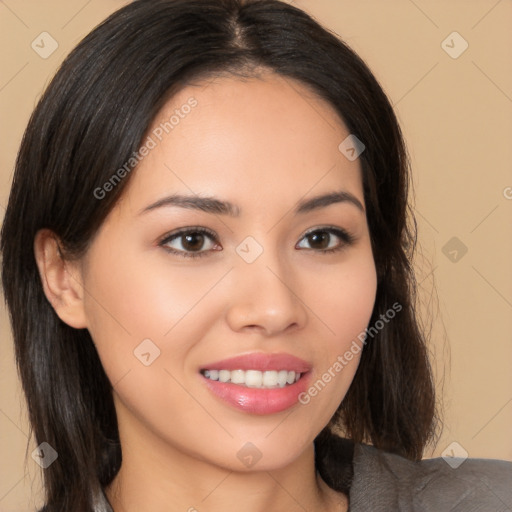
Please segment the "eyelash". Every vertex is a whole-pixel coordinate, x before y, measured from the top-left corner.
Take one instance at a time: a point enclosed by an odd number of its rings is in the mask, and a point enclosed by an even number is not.
[[[192,251],[188,252],[179,250],[172,249],[166,246],[169,242],[188,234],[198,234],[207,235],[215,244],[219,243],[217,237],[213,231],[202,227],[194,227],[192,228],[184,228],[176,232],[166,235],[159,241],[158,245],[168,252],[184,258],[198,258],[208,255],[209,251]],[[342,243],[336,247],[327,249],[309,249],[324,255],[341,251],[355,242],[355,237],[345,230],[334,227],[322,227],[306,232],[301,239],[301,240],[312,234],[325,232],[336,236],[342,240]]]

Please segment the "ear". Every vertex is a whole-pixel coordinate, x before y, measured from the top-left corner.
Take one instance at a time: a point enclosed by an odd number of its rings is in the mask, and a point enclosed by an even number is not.
[[[39,271],[45,295],[61,320],[70,326],[78,329],[87,327],[84,305],[84,291],[80,269],[77,264],[65,260],[61,252],[58,238],[51,230],[43,229],[37,232],[34,241],[34,254]]]

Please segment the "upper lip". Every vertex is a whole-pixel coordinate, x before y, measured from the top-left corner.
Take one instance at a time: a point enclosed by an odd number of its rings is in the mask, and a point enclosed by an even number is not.
[[[294,371],[297,373],[303,373],[307,372],[311,369],[311,365],[305,361],[295,356],[285,353],[270,354],[266,353],[251,353],[202,365],[201,370],[242,370],[277,371],[281,370]]]

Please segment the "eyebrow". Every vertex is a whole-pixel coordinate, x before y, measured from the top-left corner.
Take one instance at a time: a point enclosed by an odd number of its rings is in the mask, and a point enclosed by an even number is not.
[[[141,214],[163,207],[171,207],[175,206],[187,209],[197,210],[212,214],[225,215],[233,217],[239,217],[241,212],[239,207],[228,201],[223,201],[213,197],[189,196],[190,195],[173,194],[157,201],[142,209]],[[365,213],[364,207],[357,197],[350,193],[345,191],[339,191],[317,196],[306,200],[299,201],[295,209],[295,214],[302,214],[323,208],[338,203],[347,203],[356,206],[361,212]]]

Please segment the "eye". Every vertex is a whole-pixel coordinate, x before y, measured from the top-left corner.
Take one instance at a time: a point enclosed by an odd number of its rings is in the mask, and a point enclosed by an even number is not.
[[[194,258],[207,255],[210,250],[220,250],[214,248],[218,242],[216,235],[211,231],[205,228],[198,227],[182,229],[176,232],[168,234],[157,244],[169,252],[183,257]]]
[[[202,227],[191,227],[187,228],[183,228],[167,235],[157,244],[170,253],[187,258],[195,258],[205,256],[212,250],[222,250],[218,244],[218,239],[214,232]],[[339,251],[352,244],[356,238],[343,229],[332,227],[328,227],[313,230],[305,234],[301,240],[306,241],[311,247],[305,247],[302,241],[297,244],[297,248],[313,250],[325,254]]]
[[[302,241],[296,246],[301,248],[313,249],[321,253],[331,253],[339,251],[350,245],[355,241],[355,237],[343,229],[331,227],[312,230],[305,234],[302,240],[306,240],[310,244],[311,248],[304,247],[303,242]],[[335,241],[337,237],[338,242]]]

